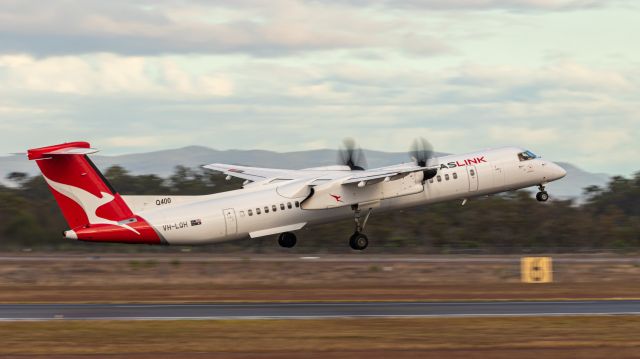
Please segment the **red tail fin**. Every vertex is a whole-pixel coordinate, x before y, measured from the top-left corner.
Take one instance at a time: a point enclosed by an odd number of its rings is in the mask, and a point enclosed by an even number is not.
[[[66,220],[72,230],[67,236],[85,240],[146,243],[157,243],[161,240],[155,232],[144,220],[133,213],[124,201],[103,176],[87,155],[96,152],[87,142],[74,142],[28,150],[28,156],[30,160],[35,160],[61,209]]]
[[[133,214],[126,204],[114,190],[87,156],[87,154],[95,152],[87,142],[75,142],[28,150],[29,159],[35,160],[52,191],[71,229],[91,223],[95,216],[114,221],[119,221],[133,217]]]

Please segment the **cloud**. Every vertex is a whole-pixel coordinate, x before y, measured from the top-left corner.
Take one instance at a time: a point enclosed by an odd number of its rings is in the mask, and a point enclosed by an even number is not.
[[[614,3],[627,3],[627,1],[593,0],[407,0],[403,1],[383,0],[350,0],[349,3],[360,6],[367,6],[375,5],[392,8],[405,8],[429,10],[473,10],[477,11],[488,10],[529,11],[565,11],[596,8],[611,5]]]
[[[258,57],[281,57],[299,54],[340,50],[361,51],[381,49],[423,57],[456,53],[456,39],[480,35],[489,30],[482,26],[474,27],[465,34],[458,34],[454,40],[446,39],[451,24],[441,25],[443,17],[466,14],[474,21],[494,15],[496,11],[516,13],[565,11],[611,7],[629,6],[629,0],[415,0],[402,1],[380,0],[322,1],[312,0],[229,0],[217,1],[133,0],[129,1],[69,0],[63,2],[27,0],[8,0],[0,3],[0,53],[8,54],[25,53],[40,57],[96,53],[111,53],[136,56],[153,56],[171,54],[243,54]]]
[[[194,74],[181,67],[175,60],[165,58],[123,57],[108,54],[100,54],[83,58],[71,56],[53,57],[39,59],[24,55],[8,55],[0,56],[0,73],[4,73],[4,78],[0,78],[0,93],[58,93],[85,96],[134,94],[141,97],[204,97],[231,96],[234,91],[234,84],[225,74],[217,73]]]
[[[514,144],[527,142],[542,145],[553,143],[560,140],[560,134],[552,128],[539,128],[532,126],[528,127],[510,126],[506,126],[490,126],[487,128],[487,132],[491,140],[497,143],[508,141]]]
[[[131,55],[192,54],[215,54],[242,53],[257,56],[282,56],[293,53],[342,49],[381,48],[396,48],[422,55],[432,55],[449,51],[449,47],[429,34],[409,32],[398,20],[367,16],[354,7],[346,8],[341,5],[285,0],[270,2],[267,7],[264,2],[222,2],[210,3],[194,1],[182,4],[174,1],[118,1],[106,2],[94,0],[68,1],[62,12],[58,3],[26,0],[18,2],[6,2],[0,5],[0,53],[27,53],[39,56],[49,56],[106,52]]]
[[[255,57],[283,57],[295,55],[342,50],[367,52],[381,50],[422,57],[453,54],[458,54],[456,47],[459,40],[470,37],[486,36],[485,32],[499,31],[480,26],[465,30],[465,34],[454,32],[453,38],[447,38],[452,27],[442,19],[467,13],[467,19],[459,20],[465,23],[469,20],[480,23],[479,17],[492,17],[497,12],[550,12],[622,6],[628,1],[568,0],[442,0],[418,1],[359,0],[343,1],[288,0],[261,1],[257,0],[215,1],[134,0],[130,1],[69,0],[64,2],[27,0],[8,0],[0,3],[0,54],[28,54],[39,57],[100,53],[110,53],[133,56],[154,56],[172,54],[243,54]]]
[[[0,150],[8,151],[66,140],[89,139],[111,154],[200,144],[220,148],[260,148],[284,151],[337,146],[343,136],[354,136],[365,147],[390,151],[405,151],[414,136],[427,137],[439,151],[459,152],[510,144],[526,146],[550,159],[575,160],[583,167],[630,173],[618,155],[638,151],[640,124],[637,115],[640,87],[636,47],[630,46],[623,36],[634,31],[633,12],[621,15],[624,2],[467,0],[402,1],[228,0],[217,1],[139,0],[40,2],[25,0],[0,3]],[[595,18],[603,25],[590,33]],[[548,53],[562,49],[562,56],[548,57]]]
[[[157,146],[163,142],[161,137],[155,136],[116,136],[103,139],[101,142],[108,146],[113,147],[141,148],[152,146]]]

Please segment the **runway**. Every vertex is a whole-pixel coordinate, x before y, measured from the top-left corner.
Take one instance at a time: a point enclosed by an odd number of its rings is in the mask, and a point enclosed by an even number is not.
[[[170,255],[164,254],[147,255],[143,254],[130,254],[126,255],[118,254],[97,255],[77,254],[38,255],[28,254],[17,255],[13,254],[7,255],[0,254],[0,262],[46,262],[44,261],[90,263],[101,262],[128,263],[135,260],[143,261],[150,260],[159,263],[168,263],[178,260],[185,263],[233,263],[264,262],[268,263],[289,262],[351,263],[454,263],[475,264],[479,263],[492,264],[502,263],[519,264],[521,259],[520,255],[383,255],[364,253],[360,253],[353,255],[341,255],[337,254],[321,255],[289,255],[261,254],[245,256],[229,255],[219,255],[208,253],[199,253],[185,255],[181,253],[175,253]],[[553,255],[554,263],[585,263],[592,264],[597,263],[608,264],[621,263],[640,264],[640,258],[636,256],[583,256]]]
[[[552,316],[575,315],[640,315],[640,300],[611,300],[607,301],[532,301],[525,302],[507,301],[483,302],[382,302],[296,303],[222,303],[200,304],[0,304],[0,321],[45,320],[185,320],[254,319],[299,319],[393,317],[475,317],[508,316]]]

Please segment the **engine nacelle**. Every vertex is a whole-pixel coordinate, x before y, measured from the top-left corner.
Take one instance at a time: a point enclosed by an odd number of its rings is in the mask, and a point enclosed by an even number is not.
[[[423,183],[423,173],[418,171],[403,175],[399,178],[386,180],[380,180],[373,183],[368,183],[365,180],[363,185],[356,183],[343,184],[338,181],[334,181],[314,187],[313,194],[301,204],[303,209],[320,209],[333,208],[365,203],[375,203],[384,199],[398,197],[422,192],[424,188]]]

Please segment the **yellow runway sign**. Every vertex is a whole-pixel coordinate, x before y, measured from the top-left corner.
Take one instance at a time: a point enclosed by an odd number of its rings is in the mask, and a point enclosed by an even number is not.
[[[524,283],[549,283],[553,281],[552,262],[551,257],[523,257],[521,260],[521,281]]]

